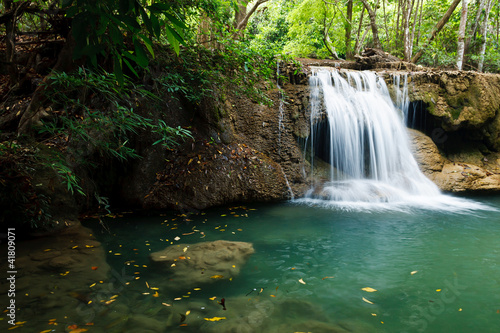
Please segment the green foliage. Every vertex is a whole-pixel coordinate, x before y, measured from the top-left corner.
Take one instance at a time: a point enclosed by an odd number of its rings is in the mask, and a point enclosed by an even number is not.
[[[179,126],[175,128],[168,126],[163,120],[159,120],[157,127],[153,129],[153,132],[159,135],[160,139],[154,142],[153,145],[159,144],[160,143],[168,148],[178,144],[177,138],[189,138],[193,139],[190,131]]]
[[[0,224],[16,225],[26,229],[34,229],[43,227],[49,224],[52,216],[49,207],[50,199],[37,191],[35,185],[32,183],[34,170],[38,163],[36,156],[37,151],[30,147],[21,145],[14,141],[0,142],[0,209],[2,213],[0,216]]]
[[[115,77],[120,84],[124,84],[123,63],[135,74],[134,63],[145,69],[149,64],[148,53],[154,58],[153,43],[152,38],[159,38],[164,34],[167,40],[178,55],[180,48],[180,44],[184,42],[183,34],[187,27],[179,14],[178,7],[173,3],[149,2],[133,0],[89,0],[85,1],[63,0],[62,7],[66,9],[66,15],[72,18],[72,30],[76,43],[74,54],[75,59],[85,57],[94,67],[98,67],[98,56],[106,57],[109,55],[113,57]]]
[[[55,72],[45,87],[45,94],[51,104],[53,116],[43,120],[38,132],[42,140],[66,147],[66,151],[77,163],[92,166],[89,162],[89,158],[96,154],[101,157],[117,159],[123,161],[140,157],[133,148],[129,146],[132,135],[136,135],[141,130],[149,130],[160,135],[158,142],[162,142],[164,146],[171,147],[180,139],[191,138],[190,131],[180,128],[172,128],[168,126],[161,120],[156,124],[151,120],[135,112],[132,103],[139,104],[139,98],[155,98],[153,94],[140,87],[134,85],[127,77],[122,87],[117,86],[114,74],[103,72],[95,72],[81,68],[78,72],[71,74]],[[78,183],[78,178],[71,172],[71,168],[61,160],[48,162],[60,174],[67,185],[70,192],[84,193]]]

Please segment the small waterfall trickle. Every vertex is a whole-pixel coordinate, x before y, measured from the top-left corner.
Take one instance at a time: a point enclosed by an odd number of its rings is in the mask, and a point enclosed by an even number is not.
[[[279,112],[278,133],[278,155],[282,156],[281,155],[281,135],[282,133],[285,129],[283,122],[284,114],[284,96],[283,91],[279,83],[280,77],[280,62],[278,59],[277,64],[277,70],[276,74],[277,80],[277,88],[279,96]]]
[[[306,149],[309,154],[312,170],[311,174],[315,174],[315,169],[321,164],[325,170],[316,173],[324,176],[314,179],[315,183],[302,202],[327,206],[332,205],[350,209],[373,207],[385,209],[419,205],[428,208],[456,210],[465,200],[442,195],[438,187],[421,172],[415,159],[412,154],[405,125],[405,116],[409,104],[407,82],[407,76],[393,76],[393,82],[396,88],[395,101],[391,100],[389,91],[383,78],[372,72],[342,71],[317,67],[312,69],[312,74],[310,78],[311,130]]]

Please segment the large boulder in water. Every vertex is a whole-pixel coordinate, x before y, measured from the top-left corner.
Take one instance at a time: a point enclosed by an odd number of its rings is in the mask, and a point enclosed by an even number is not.
[[[170,279],[174,282],[176,288],[186,288],[193,287],[202,283],[210,283],[222,279],[228,279],[237,276],[251,254],[255,252],[252,243],[220,240],[210,242],[205,242],[194,244],[178,244],[170,246],[163,250],[150,254],[151,263],[157,268],[163,269],[170,275]]]

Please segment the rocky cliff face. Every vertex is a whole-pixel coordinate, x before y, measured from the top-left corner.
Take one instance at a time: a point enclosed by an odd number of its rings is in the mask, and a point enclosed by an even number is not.
[[[169,110],[172,119],[177,119],[175,125],[193,126],[195,140],[186,143],[175,151],[156,151],[154,164],[146,157],[135,166],[133,175],[124,182],[124,195],[129,201],[147,208],[199,209],[236,202],[285,200],[293,196],[301,196],[309,187],[310,167],[303,154],[304,143],[309,134],[309,94],[308,75],[309,65],[335,65],[335,63],[305,62],[300,72],[292,65],[282,67],[281,72],[287,79],[280,82],[285,97],[276,89],[268,91],[274,105],[265,106],[241,96],[227,96],[221,105],[208,104],[198,110],[191,110],[187,113],[179,106]],[[492,192],[500,189],[500,75],[452,71],[442,72],[424,71],[414,66],[410,68],[419,72],[397,72],[402,66],[391,63],[387,66],[375,66],[380,73],[388,78],[394,73],[408,73],[409,94],[414,114],[420,120],[415,126],[422,132],[412,131],[411,135],[417,159],[423,172],[443,190],[451,192]],[[340,64],[344,68],[352,68],[352,64]]]

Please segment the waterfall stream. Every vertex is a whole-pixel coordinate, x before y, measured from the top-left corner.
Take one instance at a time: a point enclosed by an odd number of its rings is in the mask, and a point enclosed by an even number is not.
[[[313,169],[323,164],[322,177],[315,177],[314,185],[303,200],[309,203],[341,206],[347,209],[365,207],[391,208],[412,205],[441,209],[475,209],[475,203],[458,198],[442,195],[438,187],[421,172],[411,151],[404,118],[409,104],[407,92],[407,77],[403,76],[403,87],[400,88],[401,77],[394,76],[393,81],[396,88],[395,101],[392,101],[387,86],[382,77],[372,72],[341,71],[318,67],[313,69],[310,79],[311,95],[311,134],[306,147]]]

